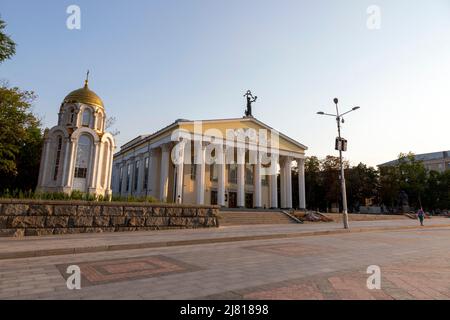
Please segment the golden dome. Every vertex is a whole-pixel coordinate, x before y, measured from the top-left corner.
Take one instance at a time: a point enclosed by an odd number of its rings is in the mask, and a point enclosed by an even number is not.
[[[64,99],[64,103],[82,103],[90,105],[98,106],[99,107],[104,108],[103,102],[102,101],[100,97],[94,92],[88,88],[88,80],[86,80],[85,83],[84,87],[71,92]]]

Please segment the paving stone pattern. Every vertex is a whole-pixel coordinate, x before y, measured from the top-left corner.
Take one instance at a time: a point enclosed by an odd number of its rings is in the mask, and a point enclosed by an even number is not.
[[[115,251],[110,251],[16,259],[5,259],[0,261],[0,299],[241,299],[450,299],[450,227],[435,223],[435,227],[350,233],[343,233],[303,237],[241,241]],[[81,290],[67,290],[64,267],[77,263],[84,270],[89,269]],[[381,290],[369,290],[366,285],[368,276],[367,267],[371,265],[378,265],[381,269]],[[258,232],[274,233],[287,231],[282,226],[263,226]],[[239,228],[215,229],[220,234],[240,234],[246,231]],[[48,248],[59,243],[60,237],[42,239]],[[174,237],[174,231],[158,233],[158,241]],[[188,232],[182,233],[184,237],[193,238],[214,233],[202,233]],[[117,240],[124,236],[130,241],[136,239],[125,233],[115,235]],[[90,242],[96,242],[98,235],[91,234]],[[21,242],[6,240],[10,247]],[[39,239],[34,239],[35,245],[40,246]],[[405,226],[410,226],[410,221],[404,221]],[[80,238],[88,241],[87,234]],[[257,232],[250,227],[248,233]],[[0,238],[0,253],[3,244]],[[154,232],[146,237],[156,236]],[[301,228],[319,228],[314,226]]]

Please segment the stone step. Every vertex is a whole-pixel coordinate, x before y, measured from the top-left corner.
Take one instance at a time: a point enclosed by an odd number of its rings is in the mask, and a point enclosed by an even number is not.
[[[260,212],[256,211],[221,211],[220,214],[221,218],[219,224],[223,226],[238,225],[264,224],[291,224],[296,222],[281,212],[273,211],[268,212],[264,211]]]

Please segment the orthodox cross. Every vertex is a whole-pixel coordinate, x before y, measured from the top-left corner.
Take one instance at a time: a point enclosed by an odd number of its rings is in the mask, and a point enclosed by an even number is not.
[[[90,71],[88,69],[86,75],[85,86],[87,87],[89,79],[89,75]]]

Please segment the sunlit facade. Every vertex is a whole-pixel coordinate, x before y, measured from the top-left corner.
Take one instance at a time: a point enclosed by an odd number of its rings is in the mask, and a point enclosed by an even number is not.
[[[280,133],[258,120],[250,116],[241,118],[197,121],[192,121],[181,119],[151,135],[140,136],[122,146],[120,151],[114,155],[113,176],[112,188],[114,194],[124,196],[151,196],[161,201],[189,204],[217,204],[224,207],[269,208],[292,208],[292,166],[297,164],[299,171],[299,203],[301,208],[305,208],[304,162],[306,146]],[[245,137],[242,141],[237,138],[240,133]],[[279,187],[277,179],[278,173],[280,177]]]
[[[58,125],[45,131],[37,190],[41,192],[59,192],[70,193],[74,191],[96,195],[111,196],[111,181],[112,161],[115,145],[113,136],[105,131],[106,114],[102,100],[92,91],[88,87],[87,79],[84,87],[74,91],[67,95],[61,105],[58,117]]]

